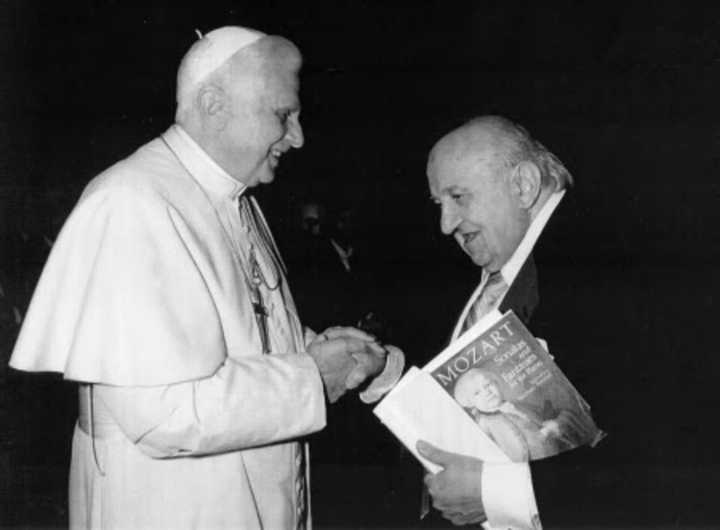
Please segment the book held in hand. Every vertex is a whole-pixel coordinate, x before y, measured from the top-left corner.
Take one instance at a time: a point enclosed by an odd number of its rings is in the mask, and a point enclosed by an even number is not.
[[[592,419],[589,406],[557,366],[543,345],[528,330],[512,311],[503,314],[493,311],[451,344],[421,370],[413,367],[373,411],[383,422],[431,472],[437,467],[421,458],[414,449],[417,439],[423,439],[445,450],[476,457],[488,462],[524,461],[545,458],[582,445],[594,445],[603,435]]]

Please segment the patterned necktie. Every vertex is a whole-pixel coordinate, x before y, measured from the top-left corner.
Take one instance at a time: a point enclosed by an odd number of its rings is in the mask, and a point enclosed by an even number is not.
[[[462,329],[463,333],[493,309],[496,307],[498,302],[507,290],[508,286],[499,270],[491,274],[487,280],[485,285],[482,291],[470,309],[463,324]]]

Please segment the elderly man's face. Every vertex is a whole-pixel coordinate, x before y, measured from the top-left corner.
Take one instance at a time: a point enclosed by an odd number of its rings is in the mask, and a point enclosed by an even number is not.
[[[427,172],[430,191],[433,199],[441,208],[441,231],[447,235],[453,235],[459,246],[470,256],[474,263],[490,272],[498,271],[511,257],[527,230],[530,220],[527,210],[522,208],[512,188],[510,178],[511,170],[499,166],[494,159],[494,147],[490,141],[483,142],[482,136],[472,135],[471,142],[463,134],[455,132],[442,139],[432,150],[428,163]]]
[[[299,121],[300,105],[298,94],[299,83],[296,68],[289,63],[274,62],[267,65],[262,77],[249,93],[247,85],[235,87],[235,91],[231,96],[233,100],[233,113],[222,134],[224,149],[227,156],[233,160],[232,165],[236,174],[241,176],[244,183],[248,186],[271,182],[282,155],[292,148],[300,148],[304,142],[303,132]]]

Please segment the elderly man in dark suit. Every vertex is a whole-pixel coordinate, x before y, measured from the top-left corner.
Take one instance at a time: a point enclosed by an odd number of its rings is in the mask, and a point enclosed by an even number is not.
[[[551,340],[551,352],[555,336],[544,335],[554,317],[534,314],[539,302],[538,278],[533,251],[538,238],[557,217],[554,213],[573,179],[562,163],[522,127],[500,116],[484,116],[473,119],[440,139],[430,153],[427,171],[431,196],[441,209],[441,228],[444,234],[453,236],[460,247],[483,270],[480,283],[463,310],[452,335],[452,340],[492,309],[513,309],[535,334]],[[573,459],[582,458],[588,453],[584,450],[545,462],[532,464],[516,463],[500,466],[483,465],[479,460],[446,452],[421,441],[417,446],[422,455],[444,467],[440,473],[427,475],[425,480],[434,506],[444,518],[457,525],[483,522],[487,528],[540,528],[538,505],[544,509],[546,496],[566,495],[557,488],[560,481],[572,488],[573,478],[564,479],[577,467]],[[564,357],[555,357],[572,381],[576,377],[577,359],[566,364]],[[567,312],[554,305],[551,309],[556,320],[565,318]]]

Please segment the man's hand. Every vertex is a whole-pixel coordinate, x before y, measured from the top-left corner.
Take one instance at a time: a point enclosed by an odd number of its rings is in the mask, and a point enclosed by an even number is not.
[[[456,525],[460,525],[483,522],[487,519],[482,501],[481,488],[481,476],[483,465],[482,460],[444,451],[422,440],[417,443],[417,450],[423,457],[441,466],[443,470],[435,474],[429,473],[425,476],[425,483],[432,498],[433,506],[441,512],[442,516]]]
[[[368,376],[382,369],[382,365],[377,369],[377,359],[381,356],[380,351],[384,351],[374,340],[372,336],[362,331],[348,327],[332,327],[317,335],[307,347],[308,352],[313,358],[319,369],[326,391],[329,402],[334,403],[345,393],[347,389],[356,387]],[[357,367],[359,373],[351,376]],[[347,384],[351,382],[354,386]]]
[[[376,343],[368,343],[366,351],[352,354],[357,364],[348,377],[346,381],[346,385],[347,389],[353,389],[358,387],[367,379],[380,373],[386,364],[387,350]]]
[[[383,345],[387,354],[384,360],[384,367],[381,373],[373,378],[369,385],[358,395],[363,403],[370,404],[377,402],[388,392],[394,387],[402,375],[405,363],[405,358],[401,349],[391,345]]]

